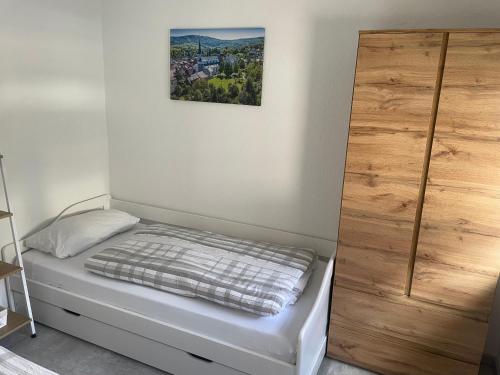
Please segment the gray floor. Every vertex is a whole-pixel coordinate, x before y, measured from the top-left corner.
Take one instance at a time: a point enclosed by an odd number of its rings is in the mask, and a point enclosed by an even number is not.
[[[27,330],[22,330],[1,341],[0,344],[21,356],[63,375],[165,375],[166,373],[117,354],[45,326],[37,324],[38,338],[31,339]],[[318,374],[323,375],[373,375],[373,373],[333,360],[325,358]],[[479,375],[494,375],[485,367]]]

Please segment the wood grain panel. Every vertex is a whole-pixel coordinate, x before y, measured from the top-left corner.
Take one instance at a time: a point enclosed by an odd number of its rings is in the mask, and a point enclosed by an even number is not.
[[[358,365],[386,375],[442,375],[446,374],[461,375],[477,375],[479,366],[463,362],[428,352],[414,349],[408,346],[406,342],[401,340],[389,340],[385,336],[374,333],[369,334],[365,331],[360,331],[353,327],[346,327],[334,320],[330,325],[328,355],[339,360]]]
[[[413,304],[406,295],[390,299],[351,290],[336,286],[334,290],[335,302],[332,306],[332,319],[346,326],[356,326],[407,341],[409,346],[417,350],[423,350],[446,356],[470,363],[479,364],[481,359],[488,327],[485,322],[427,308],[427,304]]]
[[[425,88],[433,90],[436,78],[436,71],[431,68],[437,66],[443,33],[423,33],[419,34],[402,34],[398,35],[376,34],[360,35],[358,54],[358,62],[356,72],[356,85],[375,84],[383,86]]]
[[[411,296],[420,299],[467,311],[474,311],[486,318],[490,311],[497,283],[500,260],[500,166],[497,159],[500,154],[500,33],[462,33],[450,35],[446,65],[436,126],[416,261]]]
[[[482,186],[481,189],[476,186],[475,182],[469,183],[470,187],[453,187],[451,182],[447,185],[438,185],[433,183],[428,186],[425,197],[422,226],[437,229],[442,229],[441,235],[445,232],[452,231],[460,233],[464,236],[471,234],[476,234],[480,236],[488,236],[496,238],[500,238],[500,217],[499,213],[500,205],[500,184],[498,188],[491,186]],[[466,176],[460,183],[462,186],[468,184]],[[498,259],[484,259],[484,262],[498,261]],[[487,173],[488,167],[483,168],[483,174]],[[435,174],[431,164],[430,173]],[[421,242],[427,239],[421,236]],[[477,169],[481,169],[481,165],[477,165]],[[434,176],[430,176],[431,182]]]
[[[415,183],[405,183],[396,180],[384,179],[374,175],[363,175],[346,172],[344,179],[344,188],[342,212],[339,230],[339,243],[337,251],[337,262],[335,282],[344,285],[356,286],[361,289],[370,288],[375,293],[390,292],[388,293],[403,294],[408,262],[412,239],[413,227],[417,201],[416,196],[419,186]]]
[[[472,33],[456,33],[450,34],[448,53],[445,76],[445,87],[457,89],[466,93],[471,89],[480,92],[491,90],[496,91],[497,87],[500,83],[500,77],[498,74],[498,69],[500,54],[500,32],[482,33]],[[481,108],[481,117],[484,114]]]
[[[6,218],[8,218],[12,216],[13,215],[9,212],[1,211],[0,209],[0,220]]]
[[[25,316],[15,312],[9,310],[7,317],[7,324],[0,328],[0,340],[6,337],[12,333],[27,325],[31,322],[31,319]]]
[[[500,28],[468,28],[464,29],[436,28],[427,28],[425,29],[399,29],[365,30],[360,30],[359,33],[362,34],[368,33],[369,34],[384,34],[388,33],[392,34],[396,34],[423,33],[434,33],[438,32],[459,33],[500,33]]]
[[[432,176],[429,176],[429,183],[436,185],[459,187],[466,191],[470,188],[481,190],[488,190],[490,186],[500,186],[500,163],[498,163],[498,145],[500,138],[500,126],[496,129],[489,130],[494,122],[490,120],[487,127],[483,127],[472,136],[473,126],[467,128],[463,125],[458,125],[458,121],[454,122],[455,125],[451,128],[442,127],[439,133],[434,138],[432,156]],[[482,166],[488,166],[489,173],[485,174]],[[481,104],[476,102],[476,108],[481,108]],[[496,105],[500,106],[500,99]]]
[[[339,243],[337,251],[337,262],[335,282],[344,285],[356,286],[361,289],[370,288],[375,293],[387,293],[403,294],[407,275],[407,268],[412,241],[413,227],[413,222],[415,215],[419,185],[412,182],[405,183],[400,180],[384,179],[378,176],[369,174],[357,174],[346,172],[344,178],[344,191],[342,203],[342,212],[339,230]]]
[[[372,128],[386,130],[391,129],[388,125],[387,120],[392,118],[397,119],[397,123],[391,125],[398,125],[397,130],[415,132],[422,132],[421,121],[427,118],[429,110],[428,100],[429,92],[433,88],[425,85],[419,86],[414,82],[405,86],[401,84],[384,84],[381,82],[375,82],[371,83],[356,83],[355,90],[356,99],[362,99],[362,101],[357,100],[353,102],[351,121],[353,126],[359,124],[364,127],[367,122]]]
[[[404,130],[397,132],[392,128],[384,128],[382,124],[376,123],[372,120],[370,126],[351,126],[350,133],[349,153],[346,159],[346,169],[347,173],[366,174],[374,177],[381,176],[395,180],[403,178],[416,184],[420,182],[420,173],[422,169],[422,161],[420,157],[416,157],[416,155],[423,155],[425,148],[425,142],[426,132],[421,130],[413,130],[409,128],[413,126],[418,129],[417,125],[422,125],[417,123],[409,124],[400,124],[406,128]],[[400,147],[403,143],[407,147]]]
[[[361,35],[360,39],[345,171],[335,282],[364,289],[368,288],[374,293],[392,293],[401,295],[404,291],[421,175],[443,34],[439,32],[407,35]]]
[[[355,86],[352,107],[349,140],[349,149],[347,154],[346,171],[353,173],[366,173],[383,177],[401,178],[418,183],[421,175],[423,156],[429,122],[442,38],[442,34],[414,34],[412,35],[364,35],[360,38]],[[407,147],[399,147],[402,143]]]
[[[415,183],[382,178],[378,176],[369,174],[358,174],[346,172],[344,176],[344,190],[342,202],[343,213],[350,216],[390,220],[394,222],[403,222],[412,223],[414,219],[417,203],[417,196],[419,185]]]
[[[426,224],[420,228],[419,252],[418,255],[422,260],[452,267],[459,265],[462,271],[478,273],[497,277],[500,266],[500,260],[498,256],[498,239],[494,236],[487,236],[469,231],[465,237],[460,231],[456,231],[451,228],[444,231],[441,230],[442,226],[433,226]]]
[[[464,271],[458,266],[453,266],[417,259],[414,276],[414,285],[411,296],[422,300],[440,304],[440,305],[476,313],[477,319],[487,320],[493,304],[498,277],[485,274]]]
[[[341,219],[337,256],[336,261],[336,271],[335,284],[353,287],[363,290],[367,288],[373,293],[380,294],[384,291],[396,294],[401,294],[401,288],[406,276],[408,257],[408,250],[411,245],[411,238],[413,227],[412,223],[370,218],[350,217],[345,209]],[[383,264],[383,269],[379,266]]]
[[[438,130],[434,138],[432,166],[433,172],[432,183],[456,186],[463,186],[462,182],[479,186],[500,186],[500,165],[497,161],[498,143],[500,139],[499,113],[500,101],[500,33],[451,34],[438,119]],[[485,174],[482,166],[487,166],[489,173]]]
[[[2,261],[0,261],[0,279],[3,279],[12,275],[22,270],[22,268],[14,264],[7,263]]]

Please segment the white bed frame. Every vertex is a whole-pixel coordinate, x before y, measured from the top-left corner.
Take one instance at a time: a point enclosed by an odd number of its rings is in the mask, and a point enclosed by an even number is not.
[[[139,204],[111,199],[111,207],[116,208],[146,219],[213,231],[244,238],[315,248],[320,254],[329,258],[315,302],[298,336],[296,364],[292,364],[206,336],[112,305],[81,296],[59,288],[28,279],[28,283],[35,320],[49,326],[165,371],[177,375],[232,375],[243,374],[266,375],[313,375],[317,373],[326,351],[328,312],[334,258],[336,245],[334,241],[269,228],[265,228]],[[12,285],[16,301],[22,297],[20,286],[17,279],[12,279]]]

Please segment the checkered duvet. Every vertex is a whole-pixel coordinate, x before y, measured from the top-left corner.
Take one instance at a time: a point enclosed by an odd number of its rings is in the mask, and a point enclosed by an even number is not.
[[[151,287],[185,296],[202,298],[219,304],[264,316],[278,314],[287,306],[294,303],[302,293],[313,270],[317,257],[316,253],[312,250],[238,239],[218,234],[163,224],[146,225],[132,232],[131,236],[123,242],[103,250],[86,260],[85,267],[88,271],[105,276]]]

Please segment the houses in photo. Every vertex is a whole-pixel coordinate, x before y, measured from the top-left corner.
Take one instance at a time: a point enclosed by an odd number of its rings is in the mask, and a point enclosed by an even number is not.
[[[170,91],[171,99],[254,105],[260,105],[262,88],[262,77],[264,53],[264,29],[249,29],[248,33],[256,36],[249,38],[228,39],[245,29],[216,29],[193,34],[183,30],[172,30],[171,35]],[[221,39],[208,36],[216,32],[219,35],[227,35],[227,39]],[[195,32],[198,30],[189,30]]]

